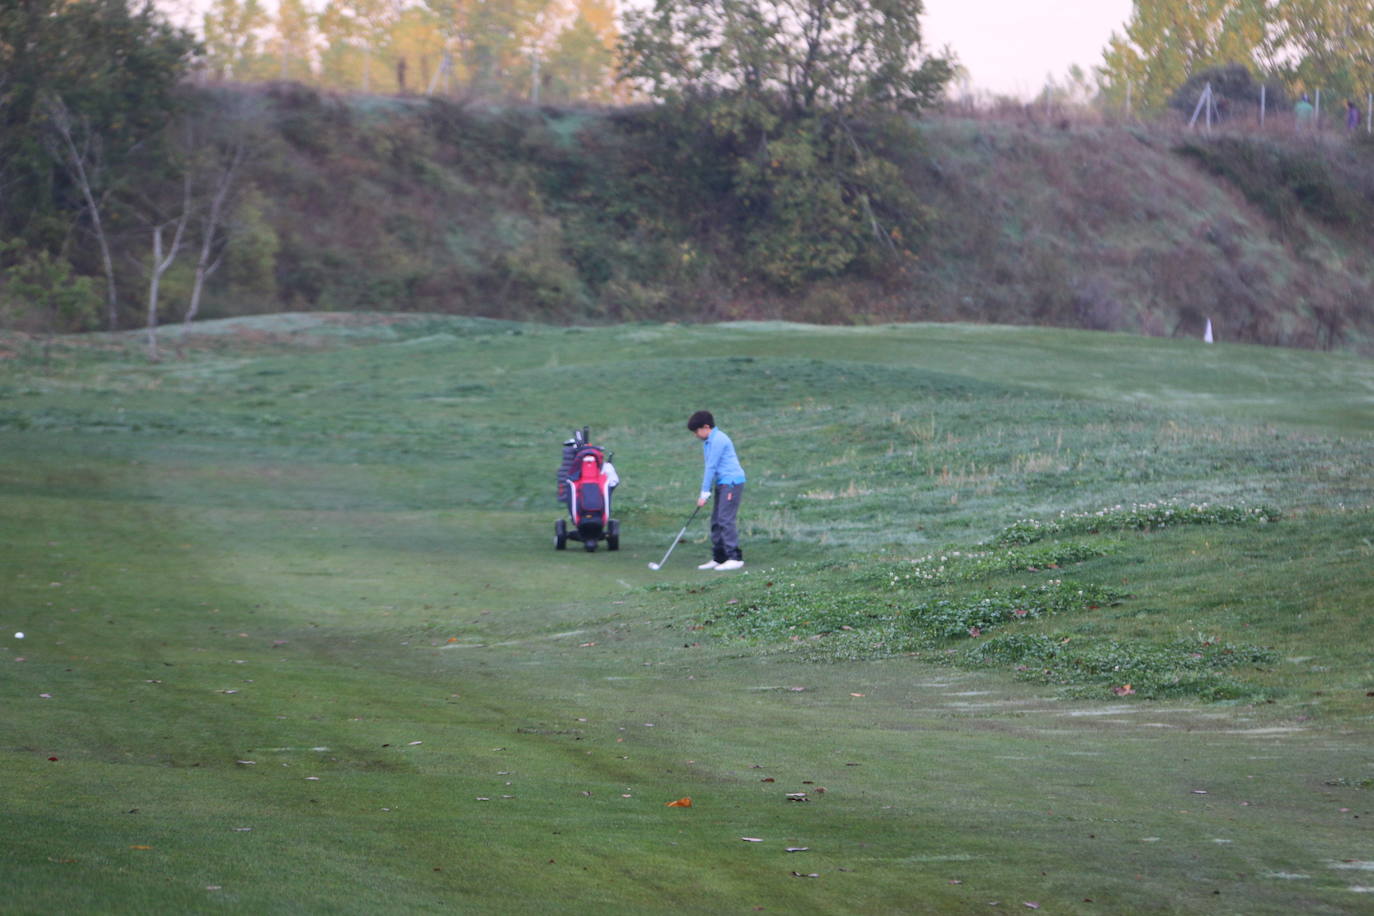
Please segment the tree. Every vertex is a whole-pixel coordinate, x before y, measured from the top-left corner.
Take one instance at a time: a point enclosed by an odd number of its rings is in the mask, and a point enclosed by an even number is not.
[[[924,8],[919,0],[656,0],[652,10],[626,14],[626,34],[622,44],[626,77],[643,85],[655,97],[663,100],[723,92],[756,105],[780,99],[792,115],[811,115],[828,112],[846,115],[877,107],[917,112],[932,104],[951,75],[949,61],[924,54],[919,18]]]
[[[192,181],[200,186],[196,221],[200,236],[200,246],[195,267],[190,299],[183,317],[183,324],[190,324],[197,316],[206,283],[219,267],[229,244],[228,225],[238,191],[239,180],[244,167],[261,141],[256,125],[260,123],[256,99],[241,93],[225,97],[223,109],[214,113],[228,115],[208,124],[204,118],[189,119],[187,128],[189,168]]]
[[[423,0],[434,14],[438,29],[443,37],[444,53],[453,74],[472,92],[529,95],[531,37],[539,34],[557,16],[544,16],[556,4],[556,0]]]
[[[0,188],[4,188],[0,218],[0,237],[23,238],[31,251],[68,256],[78,274],[106,273],[108,287],[113,290],[109,246],[99,241],[108,227],[96,228],[98,261],[82,247],[67,248],[72,225],[92,221],[102,209],[121,206],[119,191],[133,159],[150,155],[142,145],[168,122],[178,106],[175,88],[198,49],[190,34],[167,25],[149,2],[133,8],[124,0],[11,0],[0,4],[0,74],[4,74],[4,97],[0,109]],[[113,291],[108,292],[107,313],[112,329],[119,318]]]
[[[906,0],[659,0],[651,10],[629,14],[620,47],[625,76],[664,104],[677,131],[708,131],[713,145],[702,151],[700,141],[680,144],[690,157],[683,169],[723,191],[735,238],[767,281],[782,288],[875,266],[884,259],[901,265],[919,228],[923,207],[909,198],[895,162],[917,144],[908,121],[935,101],[952,72],[949,60],[924,54],[919,19],[922,3]],[[712,164],[700,161],[707,151],[717,159]]]
[[[442,67],[445,49],[443,34],[433,12],[426,7],[417,6],[404,9],[392,30],[390,48],[394,63],[396,89],[401,92],[424,91],[435,79]]]
[[[99,297],[90,278],[74,276],[68,262],[45,251],[29,252],[20,239],[0,243],[0,277],[1,305],[8,305],[9,310],[20,312],[18,324],[28,324],[42,331],[49,338],[57,333],[88,330],[98,319]]]
[[[1134,0],[1133,12],[1123,34],[1113,33],[1104,54],[1104,64],[1098,69],[1105,96],[1115,104],[1123,104],[1129,88],[1134,106],[1149,110],[1162,110],[1172,94],[1198,69],[1240,62],[1265,72],[1272,7],[1266,0]]]
[[[615,89],[615,47],[618,39],[613,8],[603,0],[580,0],[573,21],[560,30],[548,51],[543,80],[551,100],[612,101]]]
[[[1374,87],[1374,6],[1366,0],[1286,0],[1277,5],[1275,27],[1270,41],[1276,57],[1282,61],[1280,70],[1295,89],[1324,89],[1348,98]]]
[[[304,82],[311,76],[310,58],[313,17],[303,0],[279,0],[274,35],[270,43],[279,63],[278,78],[284,80],[293,79]]]
[[[269,24],[270,18],[258,0],[215,0],[203,18],[207,64],[215,77],[224,80],[243,78],[258,59],[258,31]]]
[[[365,92],[373,91],[374,61],[387,47],[399,13],[398,8],[386,0],[330,0],[320,14],[319,27],[328,44],[322,64],[327,84],[348,88],[359,88]]]
[[[101,264],[106,280],[106,299],[107,321],[111,331],[118,325],[118,294],[113,259],[103,216],[104,208],[110,190],[105,181],[106,164],[100,136],[92,131],[88,117],[74,117],[61,96],[51,93],[44,93],[43,103],[48,119],[47,145],[54,158],[59,161],[80,193],[101,255]]]

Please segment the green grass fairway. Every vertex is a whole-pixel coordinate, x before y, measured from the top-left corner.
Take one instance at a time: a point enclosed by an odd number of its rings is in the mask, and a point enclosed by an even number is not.
[[[221,321],[163,339],[179,356],[148,365],[131,337],[0,341],[0,777],[0,910],[9,913],[983,913],[1358,914],[1374,907],[1374,364],[1346,356],[1098,334],[967,326],[818,327],[776,324],[566,329],[454,318],[316,315]],[[708,548],[700,519],[661,572],[650,571],[693,508],[701,450],[683,422],[704,406],[735,439],[750,478],[741,515],[747,568],[731,575],[696,571]],[[563,439],[584,423],[616,455],[621,551],[553,550],[553,479]]]

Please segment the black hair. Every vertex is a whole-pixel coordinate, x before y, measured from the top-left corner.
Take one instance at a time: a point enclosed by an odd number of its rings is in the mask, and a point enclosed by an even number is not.
[[[687,428],[691,431],[695,432],[703,426],[709,426],[715,429],[715,421],[710,411],[700,410],[692,414],[687,423]]]

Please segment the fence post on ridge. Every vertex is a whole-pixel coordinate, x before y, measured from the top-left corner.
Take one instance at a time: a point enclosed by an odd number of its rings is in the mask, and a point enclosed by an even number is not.
[[[1209,81],[1200,94],[1199,99],[1189,123],[1190,128],[1194,127],[1201,111],[1206,107],[1206,126],[1209,131],[1212,125],[1212,114],[1215,109],[1211,84]]]

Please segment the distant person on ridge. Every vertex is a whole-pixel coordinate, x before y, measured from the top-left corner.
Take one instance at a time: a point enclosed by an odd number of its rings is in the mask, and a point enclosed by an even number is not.
[[[1315,113],[1314,107],[1310,101],[1308,95],[1304,92],[1294,108],[1296,127],[1299,131],[1308,129],[1312,127]]]
[[[686,427],[703,441],[704,461],[704,474],[697,506],[701,508],[714,493],[715,499],[711,519],[712,559],[700,565],[699,569],[725,571],[742,568],[744,564],[738,538],[737,514],[746,479],[732,441],[726,434],[715,427],[714,417],[709,411],[699,410],[691,415]]]
[[[1349,131],[1354,132],[1360,127],[1360,111],[1355,101],[1351,100],[1347,100],[1346,104],[1347,110],[1346,125]]]

